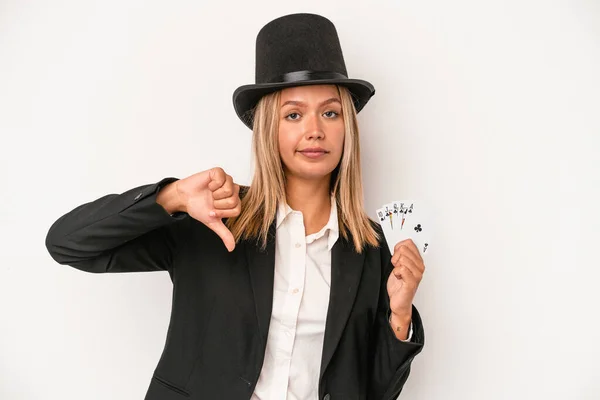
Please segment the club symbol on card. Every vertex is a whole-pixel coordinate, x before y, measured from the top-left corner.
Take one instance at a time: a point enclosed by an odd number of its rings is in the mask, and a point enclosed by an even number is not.
[[[378,215],[380,219],[381,222],[385,221],[385,217],[383,212],[379,211],[378,210]]]
[[[426,252],[428,247],[428,243],[424,243],[423,252],[424,253]]]
[[[414,229],[417,233],[422,231],[422,227],[421,224],[417,224],[414,228]]]

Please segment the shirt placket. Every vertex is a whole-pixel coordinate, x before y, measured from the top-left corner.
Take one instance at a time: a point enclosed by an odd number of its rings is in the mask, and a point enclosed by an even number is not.
[[[287,373],[281,375],[289,376],[291,364],[293,346],[295,338],[299,311],[302,297],[304,290],[304,285],[306,270],[306,246],[305,231],[302,214],[299,212],[292,212],[289,216],[291,220],[290,227],[290,240],[291,264],[288,271],[289,275],[288,280],[289,286],[286,292],[284,311],[280,326],[280,332],[277,349],[280,368]],[[279,394],[277,398],[286,399],[287,397],[288,380],[283,380],[277,390]]]

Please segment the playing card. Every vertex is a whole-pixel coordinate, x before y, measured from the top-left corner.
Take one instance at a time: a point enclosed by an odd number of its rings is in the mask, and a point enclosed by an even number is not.
[[[394,231],[397,236],[405,232],[405,226],[406,220],[415,210],[415,202],[411,200],[405,200],[403,201],[397,201],[390,203],[393,210],[398,216],[397,218],[398,222],[397,227]]]
[[[384,205],[384,206],[376,211],[378,219],[383,231],[386,242],[390,250],[390,253],[393,254],[393,250],[395,243],[393,243],[393,233],[392,229],[394,220],[390,209]]]
[[[376,211],[378,216],[378,220],[382,227],[386,241],[392,255],[394,252],[394,247],[398,242],[404,228],[404,224],[406,220],[406,215],[410,209],[412,213],[412,206],[413,202],[405,206],[404,203],[398,202],[393,202],[384,205]]]
[[[396,242],[410,238],[414,242],[420,253],[421,257],[425,256],[430,248],[430,231],[431,229],[429,220],[425,212],[421,208],[413,210],[412,214],[407,214],[401,234],[395,238]]]
[[[430,247],[430,239],[429,234],[430,230],[429,221],[421,208],[412,200],[401,200],[386,204],[376,211],[379,223],[381,224],[387,244],[391,254],[394,254],[394,248],[397,243],[408,238],[411,238],[419,250],[422,257],[425,255]]]

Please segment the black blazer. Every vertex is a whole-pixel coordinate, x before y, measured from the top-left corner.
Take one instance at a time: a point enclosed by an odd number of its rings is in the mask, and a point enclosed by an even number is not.
[[[110,194],[77,207],[54,222],[46,236],[46,247],[55,261],[90,273],[156,271],[168,271],[173,284],[172,311],[164,349],[150,381],[145,400],[235,400],[250,399],[261,371],[272,309],[275,253],[275,219],[271,227],[267,249],[262,253],[254,242],[241,241],[230,254],[219,237],[202,223],[181,212],[171,216],[156,201],[157,190],[178,178],[165,178],[158,182],[134,188],[121,194]],[[398,340],[388,322],[389,308],[386,281],[393,267],[389,250],[384,242],[358,255],[351,244],[340,236],[332,249],[331,283],[319,382],[319,400],[396,399],[409,375],[412,361],[425,344],[421,317],[413,304],[413,335],[411,343]],[[374,227],[381,233],[380,224],[371,221]]]

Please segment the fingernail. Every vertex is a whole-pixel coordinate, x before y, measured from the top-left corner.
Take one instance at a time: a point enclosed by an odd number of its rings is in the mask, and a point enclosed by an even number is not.
[[[214,217],[216,215],[215,211],[211,211],[210,213],[209,211],[209,215],[212,217]]]

